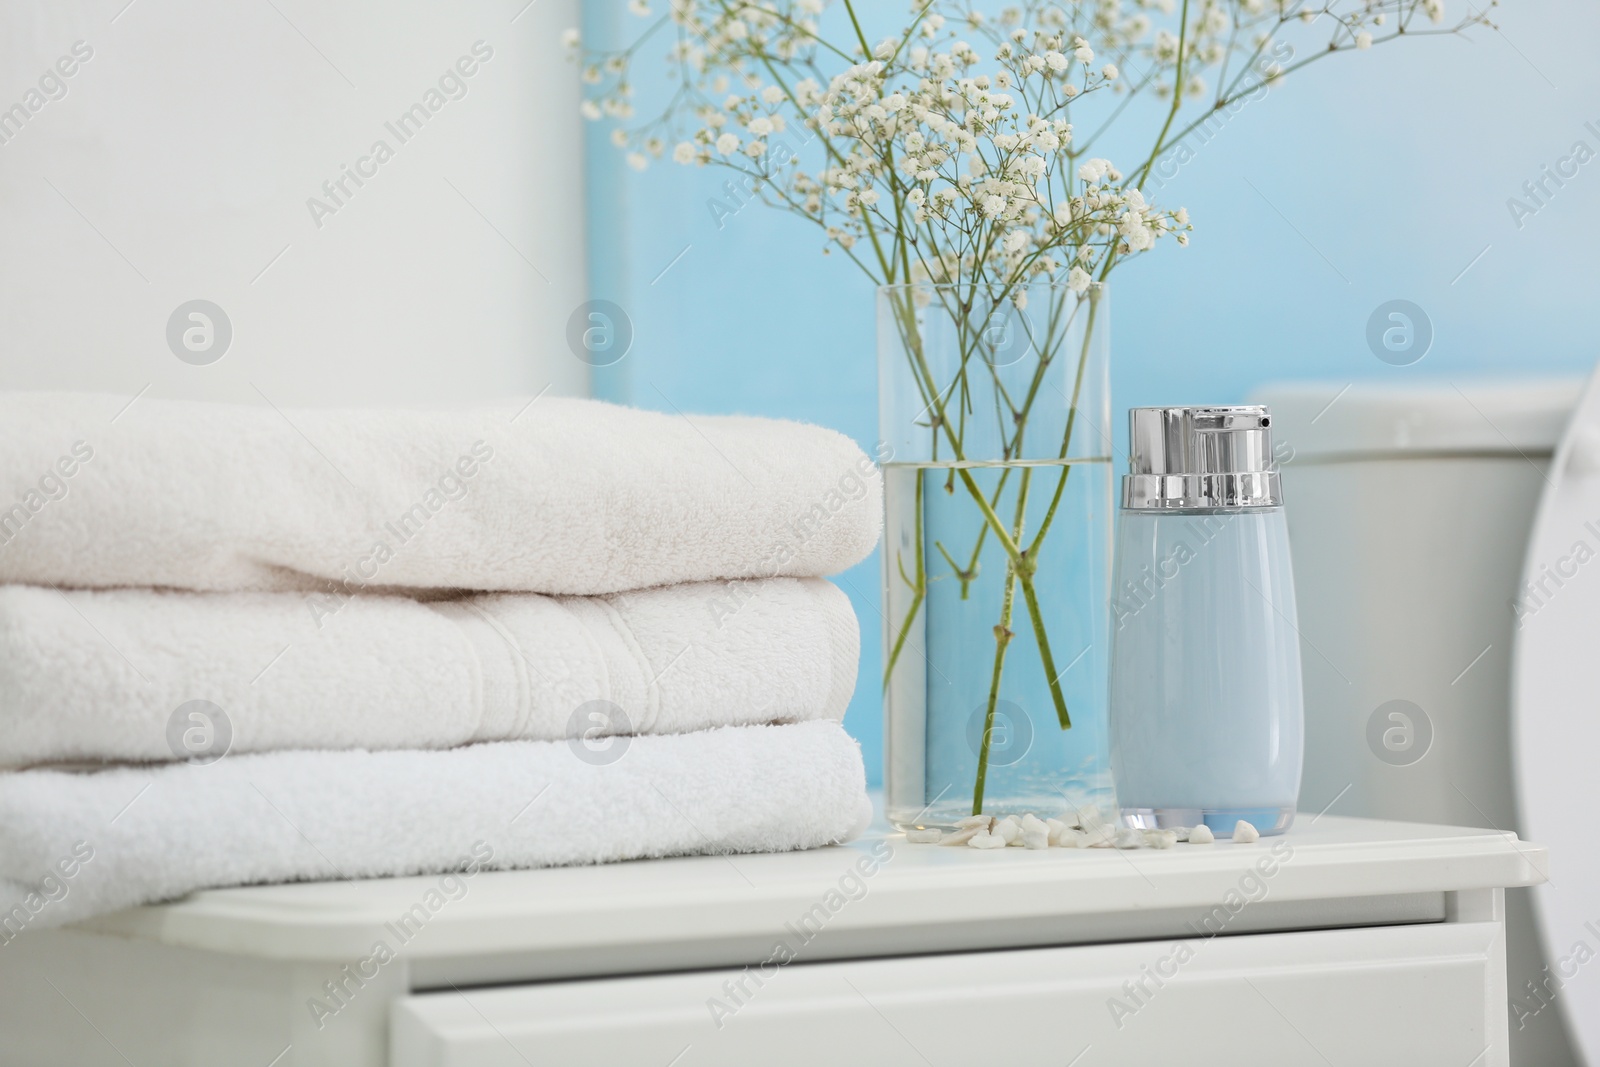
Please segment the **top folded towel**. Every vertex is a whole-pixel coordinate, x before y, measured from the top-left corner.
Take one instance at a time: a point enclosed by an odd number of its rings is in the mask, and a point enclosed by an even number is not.
[[[208,590],[466,590],[601,594],[700,580],[823,576],[845,570],[871,552],[881,527],[881,487],[875,465],[851,440],[829,429],[777,420],[654,413],[585,400],[544,397],[517,411],[296,410],[84,394],[11,393],[0,398],[0,581],[94,587],[141,585]]]

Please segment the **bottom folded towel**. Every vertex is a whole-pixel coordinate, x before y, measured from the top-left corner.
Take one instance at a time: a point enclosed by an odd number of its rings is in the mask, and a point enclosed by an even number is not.
[[[864,831],[870,812],[859,745],[833,721],[784,725],[729,727],[688,734],[605,739],[604,750],[573,742],[521,741],[482,744],[444,751],[293,751],[226,757],[214,764],[115,769],[85,773],[38,770],[0,775],[0,943],[22,933],[140,904],[172,899],[198,889],[246,884],[441,873],[464,868],[513,869],[704,853],[788,851],[844,841]]]

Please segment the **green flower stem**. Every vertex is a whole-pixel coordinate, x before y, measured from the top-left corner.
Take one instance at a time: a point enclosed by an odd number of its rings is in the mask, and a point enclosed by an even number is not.
[[[966,570],[956,572],[961,585],[960,599],[965,600],[969,598],[969,589],[972,582],[977,579],[979,567],[979,558],[988,534],[988,528],[986,524],[979,531]],[[997,506],[1013,468],[1007,467],[1002,471],[991,506]]]
[[[1008,564],[1000,621],[994,629],[996,646],[985,713],[985,725],[980,745],[979,760],[975,782],[972,815],[981,814],[1000,683],[1005,656],[1014,635],[1010,628],[1014,602],[1014,593],[1020,571],[1019,567]],[[1014,518],[1014,536],[1019,542],[1022,538],[1032,470],[1023,469]],[[1036,632],[1042,632],[1040,619],[1035,610],[1030,610],[1030,617],[1035,625]]]
[[[1127,181],[1133,188],[1142,188],[1142,184],[1166,144],[1166,138],[1182,105],[1184,93],[1184,69],[1187,46],[1189,0],[1183,0],[1179,19],[1180,27],[1175,67],[1172,103],[1153,147],[1146,161]]]
[[[914,593],[912,602],[902,623],[885,668],[883,686],[887,690],[893,670],[909,634],[910,629],[926,595],[927,581],[924,557],[922,527],[923,478],[920,469],[916,475],[915,500],[915,581],[910,584]],[[905,575],[901,567],[902,580]]]
[[[1041,639],[1039,643],[1041,662],[1056,711],[1061,729],[1066,730],[1071,728],[1071,717],[1059,681],[1052,652],[1048,643]],[[1036,633],[1042,637],[1044,630],[1044,622],[1037,596],[1030,576],[1020,581],[1029,616]]]
[[[982,810],[993,730],[1004,660],[1012,635],[1009,626],[1014,596],[1015,570],[1008,566],[1000,622],[995,628],[996,647],[994,656],[975,780],[972,810],[973,815],[982,814]]]
[[[1090,301],[1087,321],[1085,327],[1083,347],[1080,354],[1068,416],[1059,455],[1064,461],[1067,457],[1075,425],[1088,357],[1094,334],[1094,324],[1099,308],[1100,298],[1094,296]],[[1050,505],[1030,548],[1034,550],[1035,558],[1052,523],[1067,483],[1072,468],[1069,463],[1062,471]]]

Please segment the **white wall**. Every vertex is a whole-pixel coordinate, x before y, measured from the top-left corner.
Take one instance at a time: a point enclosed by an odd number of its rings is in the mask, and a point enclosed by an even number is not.
[[[209,398],[285,404],[458,404],[539,392],[582,394],[588,370],[566,347],[566,321],[584,298],[583,191],[577,73],[563,58],[559,33],[577,22],[577,0],[338,0],[8,0],[0,9],[0,108],[36,106],[26,119],[0,116],[0,269],[0,388],[67,388]],[[221,359],[207,365],[185,364],[169,348],[166,325],[175,308],[192,299],[212,300],[232,322],[233,340]],[[381,138],[394,154],[318,225],[306,203],[346,166],[354,168]],[[425,125],[404,143],[385,126],[438,84],[461,56],[474,74],[446,85]],[[48,73],[80,40],[93,54],[58,84]]]

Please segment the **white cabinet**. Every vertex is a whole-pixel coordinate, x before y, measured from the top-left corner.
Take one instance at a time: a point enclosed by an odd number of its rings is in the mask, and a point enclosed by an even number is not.
[[[1003,1067],[1125,1065],[1274,1065],[1381,1064],[1436,1067],[1505,1062],[1504,999],[1491,1001],[1502,962],[1499,924],[1490,921],[1144,942],[788,966],[757,984],[738,970],[432,993],[405,998],[393,1008],[391,1063],[396,1067],[519,1067],[531,1063],[674,1067],[814,1067],[818,1064],[937,1065],[999,1064]]]
[[[781,855],[708,856],[564,869],[479,874],[402,938],[399,921],[438,880],[426,877],[214,890],[58,930],[25,933],[0,948],[0,1066],[387,1067],[578,1064],[678,1067],[719,1064],[1052,1064],[1379,1064],[1504,1067],[1508,1029],[1502,889],[1544,880],[1545,850],[1498,832],[1330,817],[1305,820],[1283,839],[1154,850],[978,850],[909,844],[886,831],[845,846]]]

